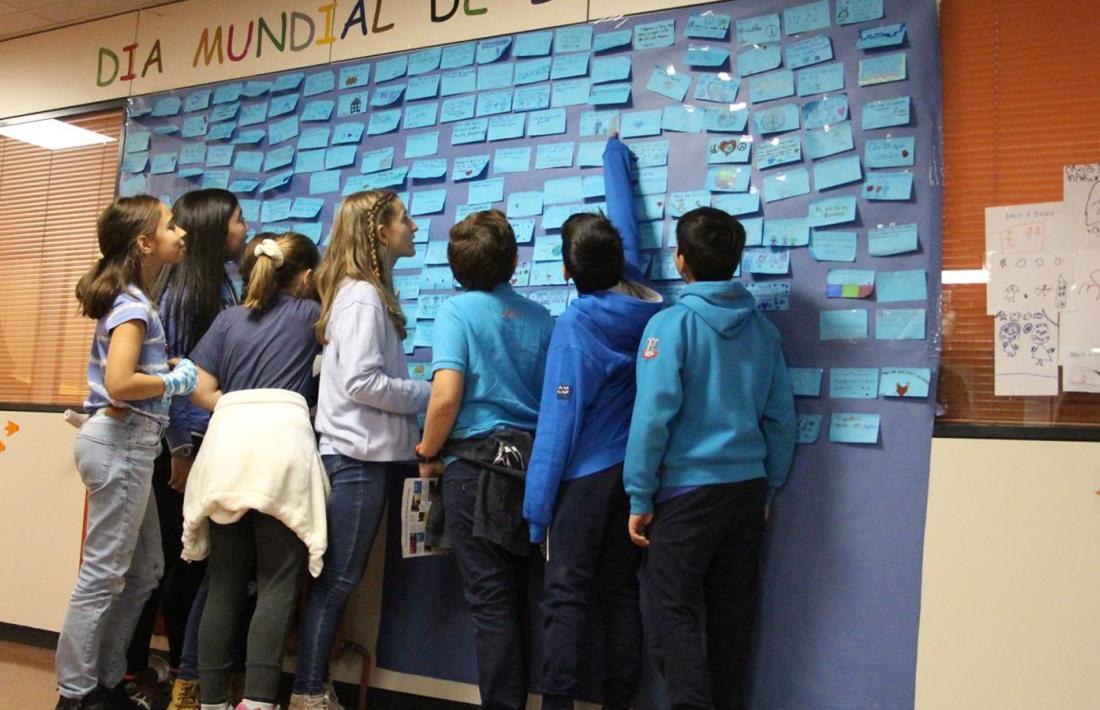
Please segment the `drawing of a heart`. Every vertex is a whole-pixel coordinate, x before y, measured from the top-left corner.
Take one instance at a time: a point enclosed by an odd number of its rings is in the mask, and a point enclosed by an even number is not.
[[[723,141],[719,144],[719,148],[724,154],[729,155],[735,151],[737,147],[737,141]]]
[[[896,383],[896,391],[899,396],[905,396],[910,386],[907,384],[904,385],[900,383]]]

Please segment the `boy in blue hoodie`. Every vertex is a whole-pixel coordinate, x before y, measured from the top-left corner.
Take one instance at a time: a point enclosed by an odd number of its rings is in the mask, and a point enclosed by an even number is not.
[[[545,573],[543,658],[540,688],[544,710],[571,709],[578,692],[584,628],[593,599],[600,600],[604,629],[604,708],[628,708],[635,694],[640,671],[642,638],[637,573],[641,552],[631,544],[625,529],[630,505],[622,485],[622,466],[635,391],[634,373],[637,348],[645,324],[662,306],[660,295],[643,285],[629,171],[630,151],[615,136],[609,140],[604,155],[604,177],[610,218],[594,214],[574,214],[562,227],[563,266],[580,294],[557,321],[549,347],[534,447],[526,481],[524,513],[533,543],[547,542],[549,555]]]
[[[647,549],[643,570],[659,663],[674,708],[744,708],[744,686],[756,605],[759,551],[771,498],[788,476],[796,440],[796,420],[791,383],[775,327],[756,309],[753,297],[732,278],[744,248],[745,232],[739,221],[720,210],[703,206],[684,214],[677,226],[676,266],[687,284],[677,304],[652,318],[645,329],[637,362],[637,389],[624,466],[624,482],[631,501],[629,534],[636,544]]]

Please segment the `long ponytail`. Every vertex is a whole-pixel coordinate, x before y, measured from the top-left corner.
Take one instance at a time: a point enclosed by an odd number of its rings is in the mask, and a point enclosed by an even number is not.
[[[146,194],[118,199],[102,211],[97,222],[97,236],[101,257],[78,281],[74,290],[81,314],[97,320],[109,313],[116,297],[132,283],[142,289],[142,261],[137,238],[143,234],[151,237],[156,234],[161,216],[159,200]]]

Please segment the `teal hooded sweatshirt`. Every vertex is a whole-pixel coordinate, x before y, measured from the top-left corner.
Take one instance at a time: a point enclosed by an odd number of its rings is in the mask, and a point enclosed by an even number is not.
[[[796,420],[792,387],[776,328],[757,310],[754,299],[739,282],[696,282],[688,285],[675,305],[655,315],[646,326],[639,348],[636,371],[637,391],[624,462],[624,484],[631,501],[631,514],[652,513],[654,498],[660,490],[735,482],[767,477],[770,499],[788,476],[796,441]]]

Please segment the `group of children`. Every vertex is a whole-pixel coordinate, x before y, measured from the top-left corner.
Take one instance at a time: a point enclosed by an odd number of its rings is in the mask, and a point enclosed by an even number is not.
[[[637,694],[641,667],[643,606],[654,653],[674,708],[741,708],[756,603],[758,553],[770,500],[788,473],[796,440],[793,396],[777,333],[733,276],[746,238],[740,223],[720,210],[699,207],[678,221],[676,265],[688,286],[669,308],[643,278],[626,145],[612,137],[603,156],[608,216],[578,213],[562,226],[563,268],[579,292],[556,324],[545,308],[515,292],[510,284],[519,257],[515,237],[506,217],[496,210],[473,213],[451,229],[447,260],[463,292],[442,304],[434,321],[432,383],[410,379],[403,346],[407,325],[391,275],[397,259],[414,254],[415,223],[392,191],[363,191],[343,199],[323,258],[307,238],[291,233],[236,240],[239,205],[211,232],[220,257],[242,252],[243,303],[196,296],[221,278],[172,279],[193,252],[191,230],[153,197],[122,198],[104,212],[98,227],[102,257],[76,287],[84,313],[98,320],[89,366],[88,420],[78,435],[75,460],[90,494],[84,558],[58,648],[59,708],[136,707],[125,690],[126,646],[165,563],[152,480],[160,439],[183,400],[214,414],[169,437],[168,489],[185,490],[178,522],[184,560],[208,559],[205,577],[183,614],[172,708],[229,708],[235,642],[249,618],[241,709],[272,708],[304,568],[315,577],[298,625],[297,671],[289,708],[340,708],[327,676],[328,660],[349,595],[362,577],[385,504],[387,485],[415,457],[421,477],[442,476],[443,515],[475,629],[478,680],[483,708],[524,708],[528,690],[526,595],[530,565],[546,560],[539,692],[545,709],[570,708],[579,695],[589,617],[598,609],[603,629],[604,708],[628,708]],[[186,349],[167,349],[162,317],[200,329]],[[255,611],[249,614],[248,589],[255,582]]]

